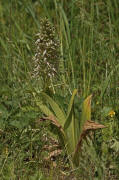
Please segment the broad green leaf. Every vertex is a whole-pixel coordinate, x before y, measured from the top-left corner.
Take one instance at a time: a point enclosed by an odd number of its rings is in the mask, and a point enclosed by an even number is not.
[[[72,155],[72,159],[73,157],[73,155],[75,151],[77,143],[78,143],[80,135],[79,126],[79,120],[75,118],[75,115],[73,111],[72,112],[72,113],[70,117],[71,118],[71,122],[69,126],[66,130],[65,133],[66,133],[67,141],[66,140],[67,144],[67,150],[70,155]]]
[[[74,121],[75,119],[73,111],[71,111],[69,118],[70,118],[69,121],[71,122],[67,129],[65,130],[66,136],[66,141],[65,139],[66,143],[67,151],[70,156],[71,156],[75,149],[75,136]]]
[[[76,88],[73,92],[72,96],[70,100],[69,107],[68,105],[68,110],[66,122],[64,126],[65,132],[66,132],[67,142],[67,151],[71,154],[69,155],[73,154],[74,151],[79,138],[79,124],[78,119],[76,119],[74,111],[74,98],[77,92],[77,90]]]
[[[41,103],[37,103],[37,105],[44,114],[48,116],[54,116],[54,115],[50,110],[48,107]]]
[[[74,100],[74,98],[77,92],[77,90],[76,88],[73,92],[73,93],[68,106],[68,111],[65,124],[64,125],[64,130],[66,130],[70,124],[71,122],[71,117],[72,111]]]
[[[87,120],[91,120],[91,101],[92,95],[89,96],[85,99],[83,103],[82,112],[80,126],[80,132],[81,134],[84,126],[84,125]]]
[[[80,137],[82,133],[85,123],[87,120],[91,120],[91,95],[86,98],[83,103],[82,108],[82,113],[78,120],[75,116],[74,107],[74,99],[77,92],[77,90],[76,88],[73,92],[72,96],[69,103],[67,113],[67,117],[60,108],[58,104],[49,96],[45,93],[42,92],[41,95],[49,104],[51,107],[53,111],[53,112],[45,105],[41,103],[37,103],[43,113],[44,113],[48,116],[52,116],[56,117],[56,120],[58,120],[58,126],[57,126],[57,122],[51,119],[52,122],[58,127],[60,125],[63,127],[64,124],[64,130],[66,131],[63,131],[65,140],[65,144],[67,151],[68,155],[71,156],[73,161],[74,165],[78,166],[79,162],[79,156],[80,151],[78,150],[76,151],[79,140],[80,142]],[[80,123],[80,127],[79,125]]]
[[[64,113],[56,102],[49,96],[45,93],[42,92],[41,94],[50,105],[55,114],[55,115],[57,118],[62,127],[64,126],[65,121],[66,117]]]
[[[78,133],[79,136],[76,142],[76,144],[73,156],[73,162],[75,166],[78,166],[79,164],[79,155],[80,151],[76,149],[79,147],[79,146],[81,135],[83,131],[84,125],[87,120],[91,120],[91,99],[92,95],[89,96],[84,100],[82,108],[82,113],[81,118],[79,124],[80,122],[80,127]]]

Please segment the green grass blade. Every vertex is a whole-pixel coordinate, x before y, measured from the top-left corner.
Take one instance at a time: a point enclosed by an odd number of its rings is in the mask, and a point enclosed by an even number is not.
[[[7,47],[5,42],[0,36],[0,43],[4,49],[7,54],[8,54],[8,47]]]
[[[119,68],[119,64],[115,67],[116,68],[112,70],[105,81],[101,84],[103,84],[103,87],[100,97],[101,100],[102,98],[103,97],[106,90],[108,86],[110,80],[113,75],[114,71],[118,69]]]
[[[27,8],[31,15],[34,20],[34,21],[39,29],[40,25],[38,21],[35,16],[35,14],[33,10],[31,5],[27,5],[29,6]]]
[[[60,11],[62,15],[62,17],[64,21],[66,28],[67,35],[68,39],[68,43],[69,45],[71,41],[70,36],[70,30],[68,20],[66,15],[61,5],[60,7]]]

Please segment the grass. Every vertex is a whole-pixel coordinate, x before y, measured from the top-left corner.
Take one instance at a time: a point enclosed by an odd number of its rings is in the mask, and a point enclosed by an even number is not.
[[[109,179],[113,180],[118,179],[119,170],[119,162],[118,158],[119,150],[119,125],[118,121],[119,117],[119,42],[119,17],[119,2],[115,0],[95,0],[70,0],[72,1],[64,0],[24,0],[20,1],[14,0],[0,0],[0,58],[1,62],[0,69],[0,156],[0,176],[1,180],[14,179],[27,179],[31,180],[44,179],[71,179],[75,178],[83,180],[98,179]],[[81,103],[88,95],[92,94],[92,120],[105,125],[106,129],[94,132],[92,142],[89,138],[88,145],[84,142],[82,154],[80,157],[80,164],[78,168],[72,169],[69,159],[64,148],[62,152],[54,161],[49,160],[45,162],[44,158],[48,156],[48,150],[44,150],[44,146],[53,146],[54,142],[58,137],[52,133],[56,130],[47,122],[41,122],[38,126],[35,121],[44,116],[37,106],[35,101],[40,101],[42,97],[39,97],[39,92],[43,91],[49,94],[65,112],[70,98],[75,87],[78,89],[78,97],[80,97],[80,102],[77,97],[75,100],[76,104],[75,111],[77,117],[80,113],[80,109]],[[56,78],[51,78],[50,84],[46,83],[45,89],[41,80],[33,79],[32,75],[34,63],[33,58],[36,52],[35,42],[37,37],[36,36],[41,26],[41,19],[47,17],[56,30],[56,37],[60,42],[59,52],[60,58],[59,63],[59,67]],[[112,117],[108,114],[112,109],[115,113]],[[88,176],[85,176],[87,172]]]

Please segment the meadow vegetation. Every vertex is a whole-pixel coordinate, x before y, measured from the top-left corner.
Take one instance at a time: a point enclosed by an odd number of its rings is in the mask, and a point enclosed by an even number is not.
[[[0,2],[0,180],[60,180],[117,180],[119,176],[119,72],[119,1],[115,0],[69,0],[2,0]]]

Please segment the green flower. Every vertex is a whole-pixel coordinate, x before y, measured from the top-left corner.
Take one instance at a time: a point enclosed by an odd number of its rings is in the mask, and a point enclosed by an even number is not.
[[[56,37],[55,30],[53,26],[51,24],[47,18],[45,18],[41,20],[40,32],[36,35],[37,37],[37,39],[35,43],[36,47],[36,51],[35,55],[33,59],[34,63],[33,77],[38,79],[40,78],[45,82],[47,82],[49,79],[54,78],[57,73],[58,69],[59,60],[60,56],[59,49],[60,44],[58,39]]]

